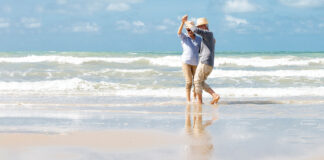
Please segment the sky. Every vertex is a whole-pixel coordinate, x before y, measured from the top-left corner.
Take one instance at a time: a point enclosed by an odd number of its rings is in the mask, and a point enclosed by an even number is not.
[[[115,51],[119,52],[130,51],[162,51],[166,52],[181,51],[180,41],[176,34],[183,15],[188,14],[190,20],[195,20],[200,17],[206,17],[209,22],[209,28],[213,32],[217,42],[215,50],[222,51],[324,51],[324,0],[195,0],[0,0],[0,51]]]

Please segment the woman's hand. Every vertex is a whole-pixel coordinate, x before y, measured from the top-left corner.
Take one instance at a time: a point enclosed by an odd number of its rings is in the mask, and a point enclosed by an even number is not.
[[[182,22],[179,28],[177,33],[178,33],[179,36],[182,32],[183,27],[188,18],[188,15],[186,15],[182,17]]]
[[[182,23],[185,23],[188,19],[188,15],[184,15],[182,18]]]

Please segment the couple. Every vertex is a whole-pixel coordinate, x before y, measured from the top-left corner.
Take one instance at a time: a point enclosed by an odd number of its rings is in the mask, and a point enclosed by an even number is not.
[[[182,59],[183,67],[183,71],[186,81],[186,93],[187,101],[190,102],[190,93],[192,85],[192,81],[194,81],[194,87],[193,91],[195,100],[198,95],[198,103],[202,104],[202,89],[209,93],[212,97],[211,104],[215,104],[219,102],[220,96],[213,91],[205,81],[213,69],[214,63],[214,56],[215,40],[212,32],[208,28],[208,22],[206,18],[201,18],[197,19],[197,25],[196,27],[193,21],[188,21],[188,16],[186,15],[182,18],[182,22],[180,26],[178,31],[178,35],[181,40],[183,50]],[[182,30],[185,24],[187,32],[187,35],[183,34]],[[201,37],[195,35],[195,33],[201,36]],[[198,53],[199,55],[200,58],[198,58]]]

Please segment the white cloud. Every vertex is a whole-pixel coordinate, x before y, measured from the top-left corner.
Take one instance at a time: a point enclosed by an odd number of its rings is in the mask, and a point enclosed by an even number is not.
[[[307,29],[303,28],[295,28],[293,31],[296,33],[307,33],[309,31]]]
[[[6,28],[10,27],[10,22],[7,20],[3,18],[0,18],[0,28]]]
[[[134,25],[133,30],[133,32],[136,33],[142,33],[146,32],[146,28],[145,24],[141,21],[133,21],[133,27]]]
[[[37,13],[43,13],[44,12],[44,8],[43,7],[39,5],[38,7],[37,5],[35,9]]]
[[[172,26],[176,25],[176,22],[175,22],[170,19],[167,18],[163,20],[163,24]]]
[[[244,25],[248,24],[248,21],[244,19],[238,18],[228,15],[226,15],[225,19],[228,23],[228,25],[232,27],[236,27],[240,25]]]
[[[293,32],[298,33],[322,33],[323,30],[321,29],[324,29],[324,23],[320,23],[318,24],[315,22],[311,20],[302,20],[300,21],[295,23],[294,27]]]
[[[256,6],[248,2],[250,1],[246,0],[228,0],[225,4],[224,8],[223,8],[225,12],[231,13],[238,12],[252,12],[256,10],[257,8]]]
[[[73,26],[72,29],[73,32],[97,32],[99,31],[99,27],[96,23],[92,23],[89,22],[85,23],[84,23]]]
[[[107,7],[107,10],[110,11],[116,11],[121,12],[129,10],[130,8],[129,4],[125,3],[112,3],[113,4],[109,4]]]
[[[163,31],[163,30],[167,30],[171,28],[176,28],[174,27],[178,24],[176,22],[168,18],[164,19],[161,23],[162,24],[160,24],[155,27],[157,31],[158,30]],[[179,23],[180,25],[180,20]]]
[[[130,26],[130,22],[123,20],[118,21],[116,23],[118,31],[119,30],[126,30],[130,29],[131,25]]]
[[[288,6],[293,7],[303,8],[312,7],[319,7],[324,5],[324,0],[280,0],[281,3]]]
[[[22,18],[21,20],[21,24],[22,23],[24,27],[32,29],[36,28],[40,28],[42,24],[41,23],[40,21],[34,18]]]
[[[324,28],[324,23],[322,23],[317,26],[320,28]]]
[[[63,5],[67,3],[67,0],[56,0],[56,3],[60,5]]]
[[[6,5],[2,7],[1,6],[2,11],[4,11],[5,13],[9,13],[13,10],[12,9],[10,6]]]
[[[147,31],[146,26],[144,22],[138,20],[136,21],[130,22],[125,20],[121,20],[116,22],[117,28],[119,30],[128,30],[134,33],[143,33]]]
[[[168,28],[168,27],[164,25],[160,25],[156,26],[156,29],[161,31],[169,29]]]
[[[146,25],[141,21],[133,21],[133,25],[136,27],[142,27]]]
[[[107,11],[110,11],[123,12],[131,9],[131,4],[141,3],[144,0],[119,0],[112,3],[109,3],[107,7],[106,8]]]
[[[250,25],[248,21],[245,19],[234,17],[226,14],[225,19],[227,23],[226,26],[227,24],[226,30],[233,31],[237,32],[236,33],[243,34],[250,33],[248,32],[252,30],[254,31],[258,31],[260,30],[258,26]]]
[[[90,4],[86,7],[86,10],[90,13],[94,13],[98,11],[103,10],[105,9],[105,5],[101,5],[103,4],[99,2],[94,2]]]
[[[78,13],[87,14],[93,14],[97,12],[107,11],[112,12],[123,12],[127,11],[131,9],[132,5],[137,4],[143,2],[143,0],[92,0],[88,1],[84,0],[53,0],[56,2],[56,6],[54,9],[55,12],[62,14],[74,14]]]

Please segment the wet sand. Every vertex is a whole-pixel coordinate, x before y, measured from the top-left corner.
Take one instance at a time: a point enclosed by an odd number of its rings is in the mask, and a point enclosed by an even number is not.
[[[12,148],[27,147],[54,146],[73,146],[86,147],[109,150],[129,150],[136,149],[155,148],[162,147],[166,146],[179,145],[183,143],[183,139],[178,135],[165,132],[148,130],[112,130],[110,131],[94,131],[74,132],[62,134],[54,134],[20,133],[13,133],[9,134],[5,133],[0,133],[0,147],[8,147]]]
[[[133,105],[128,104],[115,106],[95,104],[74,105],[62,104],[49,105],[43,104],[13,104],[0,106],[0,160],[29,160],[58,159],[81,160],[85,159],[106,160],[114,159],[119,160],[133,159],[138,160],[148,159],[163,160],[183,159],[188,160],[235,160],[239,159],[254,160],[291,160],[319,160],[324,158],[324,112],[322,103],[284,104],[280,103],[266,103],[262,101],[235,101],[223,100],[228,103],[218,105],[207,105],[200,106],[192,104],[188,105],[181,103],[163,103],[152,105],[138,103]]]

